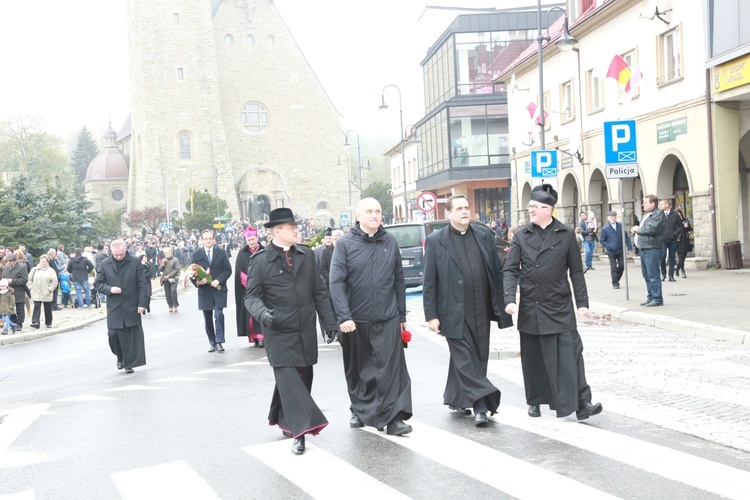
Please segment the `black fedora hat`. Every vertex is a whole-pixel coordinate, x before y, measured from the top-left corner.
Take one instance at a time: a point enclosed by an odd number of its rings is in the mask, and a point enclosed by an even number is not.
[[[296,224],[292,210],[288,208],[278,208],[271,211],[269,217],[269,221],[264,224],[264,227],[269,228],[279,224],[286,223],[292,223]]]

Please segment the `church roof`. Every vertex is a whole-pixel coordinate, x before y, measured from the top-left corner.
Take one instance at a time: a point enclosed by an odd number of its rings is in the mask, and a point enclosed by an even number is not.
[[[85,181],[118,180],[128,179],[128,175],[129,171],[127,163],[123,155],[115,145],[108,145],[92,160],[87,170]]]

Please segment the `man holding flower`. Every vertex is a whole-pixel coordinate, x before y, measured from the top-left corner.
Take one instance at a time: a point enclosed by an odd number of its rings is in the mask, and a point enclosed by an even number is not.
[[[223,343],[225,342],[225,321],[223,309],[227,307],[228,290],[226,284],[232,273],[231,265],[225,251],[216,245],[213,231],[207,229],[202,232],[201,236],[203,247],[197,250],[193,255],[191,264],[197,265],[196,272],[190,276],[190,280],[198,289],[198,306],[204,316],[205,329],[210,345],[208,352],[224,351]]]

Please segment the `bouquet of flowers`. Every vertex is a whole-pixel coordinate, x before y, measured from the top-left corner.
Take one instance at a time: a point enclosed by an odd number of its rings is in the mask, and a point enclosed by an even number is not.
[[[196,264],[192,264],[188,267],[184,282],[184,287],[187,287],[187,280],[189,279],[200,280],[205,279],[209,283],[213,281],[213,279],[210,274],[210,269],[204,269],[200,266]],[[216,289],[221,290],[221,285],[218,285]]]

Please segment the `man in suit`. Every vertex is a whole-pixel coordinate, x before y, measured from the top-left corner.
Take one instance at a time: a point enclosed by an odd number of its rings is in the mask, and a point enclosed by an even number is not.
[[[562,223],[552,216],[558,193],[548,183],[533,187],[528,208],[531,222],[515,233],[503,271],[505,312],[512,315],[518,312],[517,324],[520,338],[522,371],[529,417],[541,417],[540,405],[547,404],[560,418],[575,412],[578,420],[584,420],[603,411],[601,403],[591,404],[592,394],[585,376],[582,339],[577,331],[576,310],[573,304],[574,295],[579,315],[589,316],[587,290],[580,255],[573,228]],[[520,306],[516,307],[516,287],[519,276],[524,276],[520,286]]]
[[[659,201],[658,207],[664,214],[666,225],[660,260],[661,281],[665,281],[667,277],[667,257],[669,263],[668,274],[670,282],[675,282],[674,273],[676,265],[676,254],[679,234],[681,229],[681,220],[677,213],[671,210],[671,204],[669,200],[664,199]]]
[[[117,358],[117,369],[125,369],[125,373],[133,373],[133,368],[146,364],[144,337],[141,318],[146,309],[148,298],[146,289],[147,283],[145,268],[141,265],[140,260],[130,255],[123,240],[116,240],[111,243],[112,257],[103,261],[94,282],[95,292],[107,295],[107,323],[110,348]]]
[[[212,278],[210,282],[206,279],[202,279],[192,276],[191,280],[198,289],[198,304],[199,310],[203,311],[205,328],[210,344],[209,352],[224,352],[225,332],[225,320],[223,309],[227,307],[228,290],[227,282],[233,272],[226,252],[215,244],[214,232],[207,229],[202,232],[201,237],[204,247],[194,252],[191,263],[200,266],[209,273]]]
[[[625,260],[622,241],[623,229],[622,224],[616,221],[617,215],[615,211],[609,211],[607,214],[608,223],[601,229],[600,243],[605,249],[610,261],[612,284],[614,289],[619,289],[619,282],[624,272]],[[628,252],[632,250],[632,245],[629,236],[625,234],[626,243]]]
[[[501,393],[487,378],[490,337],[490,322],[495,319],[501,328],[512,327],[512,317],[503,310],[502,301],[503,293],[502,270],[498,253],[495,247],[495,234],[483,224],[470,224],[471,211],[468,197],[462,193],[447,198],[446,211],[450,225],[428,236],[426,244],[423,291],[423,305],[428,328],[446,338],[450,353],[447,382],[444,393],[444,404],[461,415],[470,415],[473,407],[476,427],[488,424],[487,412],[494,415],[500,403]]]

